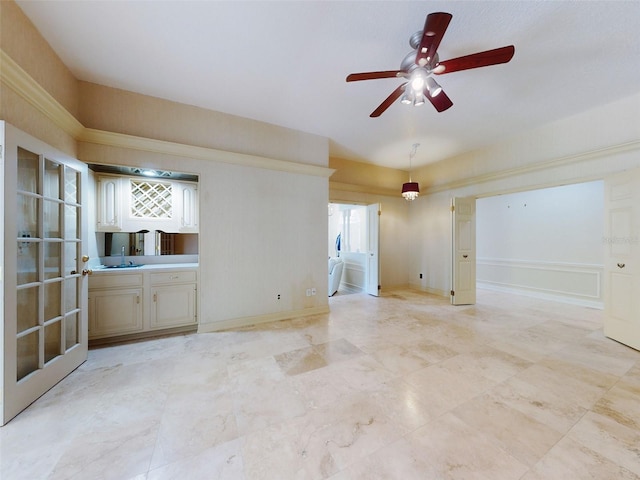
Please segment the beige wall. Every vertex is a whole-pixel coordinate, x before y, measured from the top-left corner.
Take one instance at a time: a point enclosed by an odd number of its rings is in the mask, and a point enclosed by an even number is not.
[[[190,145],[287,161],[327,167],[328,163],[328,142],[327,138],[248,119],[121,90],[80,81],[81,116],[79,121],[89,128]]]
[[[46,91],[51,95],[73,115],[78,115],[78,83],[71,73],[40,35],[32,24],[13,1],[0,1],[0,46],[3,52],[9,56]],[[42,140],[69,155],[74,156],[76,147],[74,138],[58,126],[35,106],[9,88],[4,83],[0,83],[0,118],[28,133]],[[7,69],[6,65],[0,63],[0,68]]]

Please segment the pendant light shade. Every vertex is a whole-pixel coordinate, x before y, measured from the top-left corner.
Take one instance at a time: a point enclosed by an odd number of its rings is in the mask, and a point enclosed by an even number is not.
[[[403,184],[402,189],[402,196],[408,201],[413,201],[418,197],[419,193],[419,184],[416,182],[408,182]]]
[[[412,146],[412,150],[409,156],[409,182],[404,183],[402,187],[402,195],[405,200],[409,201],[413,201],[418,197],[419,193],[419,186],[418,182],[413,182],[411,178],[411,163],[414,156],[419,145],[418,142]]]

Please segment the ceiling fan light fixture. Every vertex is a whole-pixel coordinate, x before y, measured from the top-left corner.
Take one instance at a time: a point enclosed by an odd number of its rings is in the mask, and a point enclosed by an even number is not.
[[[411,74],[410,85],[416,95],[419,93],[423,92],[425,87],[425,83],[428,77],[427,71],[421,67],[415,69]]]
[[[442,91],[442,87],[437,83],[433,77],[428,77],[426,81],[427,90],[428,90],[430,96],[433,98],[440,94]]]
[[[415,99],[415,95],[414,95],[412,90],[409,88],[410,89],[405,89],[405,93],[403,95],[400,102],[406,105],[409,105],[413,103]]]
[[[420,93],[415,95],[415,100],[414,98],[413,105],[416,106],[420,106],[424,105],[425,101],[425,97],[423,93],[421,91]]]

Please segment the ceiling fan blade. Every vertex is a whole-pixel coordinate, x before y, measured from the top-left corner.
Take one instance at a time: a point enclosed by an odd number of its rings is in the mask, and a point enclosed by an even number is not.
[[[431,102],[438,112],[442,112],[446,110],[451,107],[453,103],[450,98],[446,95],[444,91],[440,91],[440,93],[433,98],[426,90],[423,95]]]
[[[408,72],[401,70],[392,70],[390,71],[382,71],[372,72],[354,73],[350,74],[346,77],[346,81],[348,82],[366,80],[385,78],[392,78],[405,75],[408,75]]]
[[[500,64],[509,62],[515,54],[515,46],[508,46],[468,55],[440,62],[433,72],[439,75],[464,70]]]
[[[432,60],[450,22],[452,17],[450,13],[436,12],[428,15],[426,19],[421,40],[417,50],[415,63],[420,66],[426,65]]]
[[[405,83],[396,88],[369,116],[373,118],[378,117],[396,100],[403,94],[404,88],[407,83]]]

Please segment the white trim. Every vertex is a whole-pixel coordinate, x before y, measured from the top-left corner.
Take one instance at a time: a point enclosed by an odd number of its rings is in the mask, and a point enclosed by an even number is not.
[[[325,314],[329,313],[329,305],[321,306],[283,312],[278,312],[269,314],[237,318],[219,321],[203,323],[199,323],[197,333],[209,333],[229,329],[238,328],[289,319],[308,316],[312,315]]]

